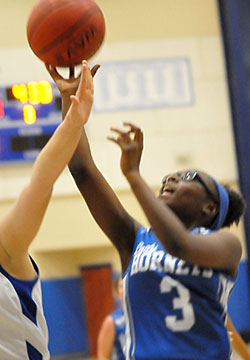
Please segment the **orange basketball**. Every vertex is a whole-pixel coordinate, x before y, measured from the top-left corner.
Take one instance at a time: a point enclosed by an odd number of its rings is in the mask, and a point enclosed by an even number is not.
[[[93,56],[100,47],[103,41],[105,33],[105,20],[102,12],[98,5],[92,0],[39,0],[32,10],[28,19],[27,26],[27,38],[30,46],[35,55],[44,62],[56,67],[66,67],[80,64],[83,59],[87,60]]]

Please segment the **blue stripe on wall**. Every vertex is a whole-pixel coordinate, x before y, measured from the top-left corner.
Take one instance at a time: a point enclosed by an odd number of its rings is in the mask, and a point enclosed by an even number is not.
[[[79,278],[66,278],[58,279],[42,280],[42,287],[44,311],[48,326],[49,334],[49,348],[51,355],[58,355],[76,353],[88,353],[88,333],[85,324],[85,312],[82,291],[82,280]]]
[[[228,311],[231,318],[236,329],[239,331],[250,329],[250,310],[249,306],[250,302],[250,296],[248,274],[248,265],[247,261],[241,261],[239,268],[238,275],[234,288],[229,300],[229,304]]]

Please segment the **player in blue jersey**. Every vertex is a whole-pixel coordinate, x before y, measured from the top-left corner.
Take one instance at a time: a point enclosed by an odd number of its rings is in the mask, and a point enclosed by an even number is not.
[[[106,316],[103,322],[98,335],[97,346],[97,360],[126,360],[123,351],[125,340],[125,324],[124,313],[122,308],[123,298],[123,294],[122,281],[120,275],[115,284],[115,296],[118,296],[121,306],[117,308],[110,314]]]
[[[45,319],[43,313],[39,272],[35,263],[28,253],[30,245],[38,231],[41,224],[52,193],[54,183],[69,161],[79,141],[82,126],[87,122],[93,101],[93,81],[87,62],[83,62],[81,79],[78,91],[71,99],[72,104],[63,122],[56,130],[49,141],[39,154],[33,166],[29,182],[22,191],[14,204],[0,221],[0,360],[46,360],[50,359],[48,348],[48,333]]]
[[[240,194],[222,185],[206,173],[190,169],[170,174],[164,178],[158,198],[153,192],[141,176],[139,168],[143,146],[143,134],[139,128],[131,124],[126,124],[129,131],[114,129],[118,137],[110,139],[120,146],[122,153],[120,165],[123,173],[149,221],[151,228],[147,229],[128,214],[107,182],[94,163],[84,128],[76,150],[69,164],[69,168],[77,186],[97,223],[119,251],[123,271],[124,307],[126,326],[126,340],[125,353],[126,359],[149,360],[167,359],[176,360],[228,360],[230,356],[230,344],[225,323],[227,311],[227,301],[235,280],[242,252],[240,240],[230,231],[217,231],[238,222],[245,208],[245,202]],[[63,114],[65,114],[69,103],[69,94],[64,91],[65,83],[70,85],[73,94],[77,85],[77,79],[70,84],[57,74],[50,72],[62,95]]]

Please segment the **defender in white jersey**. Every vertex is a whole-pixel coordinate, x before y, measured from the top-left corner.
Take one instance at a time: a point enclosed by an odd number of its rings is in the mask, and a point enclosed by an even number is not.
[[[72,155],[80,138],[82,126],[87,122],[93,102],[93,81],[88,64],[84,61],[82,65],[82,74],[80,84],[75,96],[71,96],[72,103],[63,123],[59,125],[49,141],[38,156],[33,166],[29,183],[22,191],[14,204],[7,213],[0,221],[0,360],[46,360],[50,358],[48,348],[48,333],[45,319],[43,313],[40,282],[38,268],[28,253],[29,246],[38,231],[50,199],[55,181],[66,166]],[[50,67],[51,72],[56,71]]]
[[[233,234],[228,231],[217,231],[222,227],[226,227],[238,222],[245,208],[245,203],[241,195],[228,187],[224,187],[204,172],[189,170],[174,173],[165,177],[158,198],[153,192],[140,175],[139,168],[143,145],[143,135],[140,129],[128,122],[128,131],[113,129],[117,134],[117,138],[108,138],[120,146],[122,153],[120,165],[123,173],[149,221],[152,228],[149,232],[138,222],[128,214],[94,163],[84,128],[76,150],[69,164],[69,168],[74,179],[95,220],[117,249],[120,255],[123,272],[126,320],[126,359],[176,359],[187,360],[208,359],[229,360],[230,350],[225,324],[227,300],[237,273],[242,251],[240,240]],[[214,230],[205,236],[191,231],[201,227]],[[64,84],[71,85],[68,81],[53,77],[59,89]],[[67,95],[63,95],[62,100],[64,114],[67,108]],[[162,153],[162,162],[165,159]]]

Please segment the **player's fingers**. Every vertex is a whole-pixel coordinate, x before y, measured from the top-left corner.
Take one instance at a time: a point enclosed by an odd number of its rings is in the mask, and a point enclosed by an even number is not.
[[[107,136],[107,138],[108,140],[113,142],[120,146],[122,149],[122,147],[124,143],[120,137],[116,138],[109,136]]]
[[[131,143],[131,140],[129,132],[122,131],[118,129],[112,128],[110,130],[116,133],[117,134],[118,134],[117,138],[119,142],[119,145],[122,141],[123,144],[127,144]]]
[[[115,128],[111,127],[110,129],[111,131],[116,133],[120,136],[127,137],[129,137],[130,131],[123,131],[117,128]]]
[[[73,95],[70,96],[70,97],[72,104],[74,104],[79,105],[79,101],[77,97]]]
[[[49,73],[50,71],[50,64],[46,63],[44,63],[45,66],[48,71]]]
[[[83,61],[82,62],[82,68],[80,76],[80,82],[77,91],[77,95],[80,96],[81,96],[81,93],[84,96],[81,92],[88,88],[87,84],[89,80],[87,79],[88,77],[88,73],[89,69],[88,64],[85,60]]]
[[[143,133],[140,128],[133,124],[129,122],[124,122],[123,125],[125,126],[129,126],[130,128],[129,132],[130,134],[134,134],[134,140],[140,143],[141,144],[143,144]]]
[[[45,66],[47,70],[53,79],[54,80],[59,79],[57,78],[62,79],[64,78],[58,73],[58,72],[56,68],[51,65],[47,63],[45,63]]]
[[[90,72],[90,68],[84,64],[82,68],[81,76],[79,85],[77,90],[76,95],[80,101],[84,101],[91,96],[93,97],[94,90],[93,83],[93,79]]]
[[[135,125],[129,122],[123,122],[124,127],[125,126],[129,126],[131,129],[132,130],[135,132],[136,131],[141,131],[141,129]]]
[[[69,78],[71,78],[71,79],[75,77],[75,67],[74,66],[70,66],[69,69]]]
[[[89,67],[88,80],[88,87],[90,90],[93,95],[94,90],[93,77],[92,73],[90,68]]]
[[[45,66],[47,70],[53,79],[54,79],[54,74],[55,76],[53,69],[53,68],[50,64],[46,63],[44,63]]]
[[[94,65],[91,69],[91,74],[93,78],[94,78],[94,77],[96,73],[100,67],[100,66],[101,65],[98,64]]]
[[[107,139],[113,142],[118,143],[118,142],[117,138],[111,137],[112,136],[107,136]]]
[[[138,143],[143,144],[143,134],[141,130],[139,128],[139,130],[135,132],[134,139],[134,141],[135,139]]]
[[[94,88],[93,83],[93,79],[92,75],[91,70],[87,62],[86,61],[86,66],[85,81],[85,85],[86,89],[90,90],[93,95]]]

